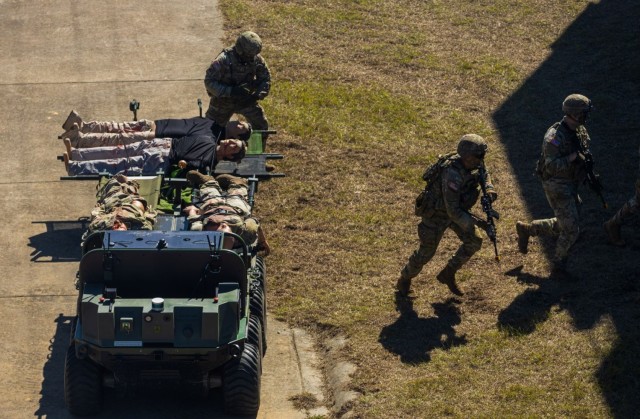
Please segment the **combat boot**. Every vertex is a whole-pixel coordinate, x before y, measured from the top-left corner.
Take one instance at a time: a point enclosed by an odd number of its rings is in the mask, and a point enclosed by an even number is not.
[[[196,170],[191,170],[186,174],[186,178],[192,185],[197,187],[198,186],[214,179],[212,176],[202,174]]]
[[[396,286],[397,289],[399,294],[405,297],[412,291],[410,289],[411,285],[411,278],[406,278],[405,276],[401,275],[398,280]]]
[[[223,190],[227,190],[232,186],[248,186],[248,183],[246,179],[241,177],[235,176],[228,174],[220,174],[215,179]]]
[[[68,131],[72,129],[74,124],[76,124],[80,127],[82,126],[83,120],[75,110],[72,110],[62,126],[63,130]]]
[[[445,268],[437,275],[436,279],[441,283],[445,284],[454,295],[462,296],[465,294],[457,287],[455,280],[455,276],[456,270],[447,264]]]
[[[609,242],[614,245],[620,247],[625,246],[626,242],[622,239],[620,230],[622,226],[618,223],[617,223],[614,217],[604,223],[604,228],[608,238]]]
[[[528,251],[528,247],[530,232],[531,225],[517,220],[516,226],[516,230],[518,238],[518,248],[521,253],[526,254]]]

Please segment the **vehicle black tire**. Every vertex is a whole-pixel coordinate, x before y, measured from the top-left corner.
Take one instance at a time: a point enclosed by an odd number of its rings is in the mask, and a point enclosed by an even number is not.
[[[262,356],[266,355],[267,345],[266,333],[267,323],[267,317],[265,303],[264,293],[261,287],[253,287],[252,290],[250,300],[250,313],[257,316],[260,319],[262,328],[261,335],[262,333],[262,342],[261,346],[262,352]]]
[[[259,354],[259,348],[254,344],[247,342],[240,357],[230,361],[225,365],[223,375],[223,391],[225,410],[228,414],[239,415],[255,416],[259,410],[260,400],[260,383],[261,357]]]
[[[102,374],[102,368],[89,359],[79,359],[76,357],[75,346],[72,342],[67,351],[64,372],[64,395],[65,403],[68,409],[72,414],[80,416],[85,416],[99,413],[102,406],[103,397]]]
[[[258,267],[259,271],[259,276],[262,286],[263,289],[266,293],[266,264],[263,257],[261,256],[257,256],[256,261],[256,266]]]
[[[249,322],[247,334],[247,342],[254,345],[259,348],[259,353],[264,357],[263,338],[262,323],[259,317],[252,313],[249,318]]]

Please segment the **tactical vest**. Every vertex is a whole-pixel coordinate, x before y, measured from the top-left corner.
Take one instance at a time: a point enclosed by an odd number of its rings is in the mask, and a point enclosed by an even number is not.
[[[239,60],[233,48],[227,48],[222,51],[228,59],[228,66],[220,81],[222,83],[232,85],[238,85],[244,83],[253,83],[256,76],[257,67],[259,63],[258,59],[254,58],[252,62],[244,63]]]

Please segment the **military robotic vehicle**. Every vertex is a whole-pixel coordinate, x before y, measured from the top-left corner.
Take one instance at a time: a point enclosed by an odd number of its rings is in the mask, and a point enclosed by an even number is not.
[[[85,238],[76,283],[78,291],[77,313],[72,323],[71,341],[66,356],[64,372],[64,398],[69,411],[76,415],[90,415],[100,412],[105,387],[123,389],[170,384],[187,385],[204,394],[221,386],[226,412],[240,415],[256,415],[260,402],[261,364],[266,347],[265,261],[258,255],[256,243],[245,243],[236,234],[208,231],[189,231],[186,219],[177,209],[173,214],[159,215],[153,231],[99,231]],[[256,171],[267,177],[279,176],[264,171],[264,155],[247,157],[245,171],[240,167],[227,168],[229,173],[249,177],[251,205],[257,184]],[[223,246],[226,234],[234,237],[236,245],[230,249]],[[162,179],[163,184],[186,185],[185,179]],[[256,163],[252,158],[263,158]]]

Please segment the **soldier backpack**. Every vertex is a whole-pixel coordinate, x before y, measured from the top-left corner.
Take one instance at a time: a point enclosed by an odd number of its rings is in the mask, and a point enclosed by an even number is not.
[[[426,183],[425,187],[416,198],[414,212],[416,216],[427,217],[433,214],[435,207],[435,197],[432,191],[433,185],[437,184],[443,169],[449,165],[452,158],[457,153],[454,152],[443,155],[438,155],[438,160],[434,163],[427,167],[422,177]]]

